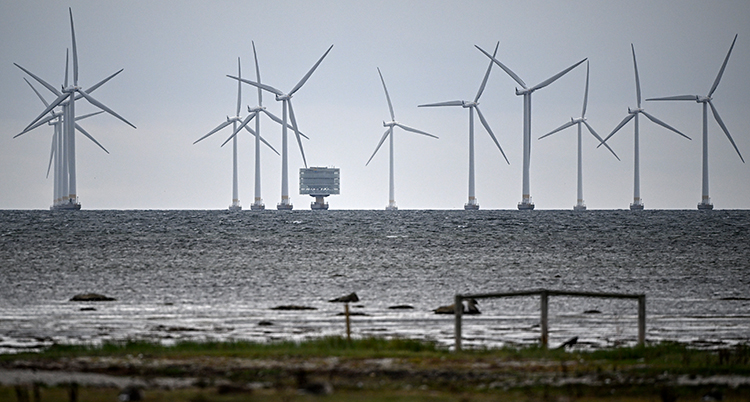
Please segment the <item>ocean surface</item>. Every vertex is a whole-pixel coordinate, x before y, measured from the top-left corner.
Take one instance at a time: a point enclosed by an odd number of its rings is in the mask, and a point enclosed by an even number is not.
[[[410,337],[453,345],[453,317],[431,312],[438,306],[452,304],[455,293],[506,292],[541,288],[598,292],[645,293],[647,300],[647,341],[673,340],[705,347],[750,342],[750,211],[586,211],[329,211],[240,211],[0,211],[0,354],[38,348],[55,343],[98,343],[111,340],[144,339],[167,344],[182,340],[295,340],[345,334],[344,305],[327,301],[356,291],[361,301],[352,304],[352,336]],[[635,343],[637,336],[637,305],[636,301],[570,297],[550,297],[550,346],[578,335],[580,347],[601,347]],[[538,343],[539,336],[539,297],[479,300],[480,316],[464,316],[464,346],[496,346]],[[109,302],[70,302],[72,295],[93,292],[116,298]],[[278,311],[271,308],[287,305],[308,306],[316,310]],[[393,310],[394,305],[410,305],[413,309]]]

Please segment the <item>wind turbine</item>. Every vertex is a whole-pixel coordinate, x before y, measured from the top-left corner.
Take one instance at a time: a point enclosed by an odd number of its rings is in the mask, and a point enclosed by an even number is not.
[[[221,130],[231,124],[234,132],[230,138],[233,142],[233,197],[232,204],[229,208],[230,211],[238,211],[242,209],[239,199],[238,192],[238,169],[237,146],[237,139],[236,135],[238,131],[237,123],[242,122],[242,118],[239,116],[241,107],[241,82],[238,81],[237,102],[235,116],[231,117],[227,116],[227,120],[193,143],[195,144]],[[258,148],[258,142],[261,141],[278,154],[278,153],[266,140],[262,139],[258,133],[243,125],[240,129],[243,127],[256,137],[256,148]],[[241,77],[241,64],[239,56],[238,59],[238,76]],[[229,140],[228,138],[222,145],[226,144]],[[259,169],[256,163],[256,173]],[[256,159],[259,157],[256,152]],[[256,174],[256,180],[258,180],[257,173]]]
[[[645,111],[641,106],[641,90],[635,52],[632,42],[631,47],[633,58],[635,77],[637,101],[637,109],[628,108],[628,114],[615,128],[597,147],[599,147],[603,144],[632,119],[634,119],[634,201],[630,206],[630,210],[642,210],[644,205],[640,196],[639,152],[639,114],[642,114],[653,122],[678,134],[690,140],[690,138],[676,129],[667,124]]]
[[[702,200],[697,206],[699,210],[709,210],[713,209],[709,195],[708,156],[708,107],[710,106],[711,110],[716,121],[724,132],[738,154],[743,163],[745,163],[744,159],[715,107],[712,102],[712,96],[719,84],[737,38],[736,34],[725,59],[713,84],[706,96],[694,95],[683,95],[655,98],[645,99],[648,101],[695,101],[702,105],[703,113],[703,126],[702,134],[703,138],[702,153]]]
[[[398,209],[395,202],[394,179],[394,151],[393,128],[395,126],[399,127],[407,131],[432,137],[437,139],[438,137],[402,124],[397,122],[395,118],[391,100],[389,96],[385,82],[379,68],[378,71],[383,86],[388,105],[391,118],[390,122],[383,122],[383,126],[388,128],[385,132],[372,155],[366,164],[366,167],[368,165],[380,148],[387,137],[389,137],[390,154],[389,167],[389,203],[385,210],[396,210]]]
[[[229,77],[267,91],[276,95],[276,100],[282,102],[282,168],[281,201],[277,206],[277,210],[292,210],[293,206],[289,198],[288,183],[288,176],[287,113],[289,113],[293,130],[295,134],[305,167],[307,167],[306,159],[302,145],[299,131],[292,105],[291,100],[293,96],[306,82],[315,70],[331,50],[333,46],[332,44],[323,55],[293,88],[287,93],[268,85],[228,75]]]
[[[484,90],[494,62],[490,61],[479,89],[473,101],[459,100],[428,104],[418,105],[418,107],[428,107],[459,106],[469,109],[469,186],[468,203],[464,205],[465,210],[479,210],[479,205],[475,196],[474,148],[474,110],[476,110],[482,124],[497,146],[508,164],[509,162],[497,139],[493,133],[482,113],[479,108],[479,100]],[[496,55],[499,45],[499,41],[492,56]]]
[[[67,179],[67,172],[62,171],[65,164],[62,148],[62,136],[63,112],[57,112],[53,110],[49,112],[50,116],[41,120],[24,132],[17,134],[15,138],[47,123],[53,127],[53,136],[48,167],[46,176],[48,177],[54,160],[55,165],[53,185],[53,207],[63,203],[63,196],[67,194],[67,180],[62,179],[65,172],[65,179]],[[104,151],[109,154],[107,150],[87,132],[81,126],[76,123],[76,129],[82,133]],[[49,104],[46,100],[25,77],[24,80],[30,87],[45,106],[46,108]],[[99,111],[82,116],[76,117],[76,121],[81,120],[103,113],[103,111]]]
[[[27,132],[43,117],[57,106],[62,105],[64,115],[63,146],[68,166],[68,188],[67,203],[55,206],[54,209],[72,209],[76,210],[81,208],[76,192],[75,145],[75,101],[83,97],[93,105],[119,119],[134,128],[132,124],[115,112],[91,96],[90,93],[121,72],[121,70],[108,77],[86,90],[78,85],[78,60],[72,11],[69,7],[73,62],[73,84],[68,86],[68,66],[66,62],[65,84],[61,92],[49,84],[20,66],[16,65],[51,91],[58,97],[24,129],[22,133]]]
[[[547,86],[561,77],[588,59],[584,59],[542,82],[529,88],[520,77],[490,54],[479,47],[475,45],[478,49],[488,57],[501,68],[523,88],[522,90],[516,89],[515,91],[517,96],[523,95],[524,102],[523,143],[523,179],[522,200],[518,205],[518,210],[534,210],[534,205],[531,199],[529,185],[530,154],[531,152],[531,96],[533,92]]]
[[[571,116],[571,121],[566,123],[538,139],[542,139],[574,125],[577,125],[577,174],[577,202],[573,209],[576,211],[585,211],[586,207],[583,198],[582,162],[582,133],[581,124],[585,125],[591,134],[601,143],[603,140],[593,128],[589,124],[586,120],[585,115],[587,107],[588,92],[589,86],[589,65],[587,60],[586,80],[585,91],[583,102],[583,106],[580,118],[574,119]],[[620,159],[612,149],[605,142],[605,145],[610,151],[619,161]]]

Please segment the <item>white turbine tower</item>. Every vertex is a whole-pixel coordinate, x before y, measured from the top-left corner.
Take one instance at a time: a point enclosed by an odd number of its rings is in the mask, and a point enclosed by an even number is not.
[[[54,162],[55,169],[53,176],[53,200],[52,209],[63,202],[63,194],[67,194],[67,188],[63,181],[63,174],[65,174],[65,182],[67,182],[67,172],[63,172],[63,166],[67,166],[63,158],[62,141],[63,112],[56,112],[54,110],[49,112],[50,116],[41,120],[24,132],[16,135],[15,138],[21,135],[45,124],[53,125],[53,136],[47,172],[47,178]],[[81,126],[76,123],[76,129],[82,133],[104,151],[109,154],[107,150],[87,132]],[[49,104],[46,100],[26,78],[23,79],[31,88],[45,106],[46,108]],[[81,120],[104,112],[100,111],[82,116],[76,117],[76,121]]]
[[[26,72],[55,94],[57,98],[36,118],[26,127],[22,133],[28,131],[43,117],[57,106],[62,105],[64,115],[63,146],[68,172],[68,194],[66,203],[55,206],[55,209],[80,209],[76,191],[75,142],[75,101],[83,97],[93,105],[119,119],[134,128],[136,127],[106,106],[92,97],[90,93],[123,70],[117,72],[86,90],[78,85],[78,60],[72,11],[69,7],[73,60],[73,85],[68,86],[67,62],[66,67],[65,85],[61,92],[36,76],[16,64],[20,68]]]
[[[633,44],[631,44],[635,75],[637,102],[637,109],[632,109],[628,108],[628,114],[602,142],[598,146],[603,144],[632,119],[634,119],[634,196],[634,200],[630,207],[631,210],[642,210],[644,205],[640,196],[639,150],[639,114],[645,115],[649,120],[682,136],[690,140],[690,138],[676,129],[672,127],[645,111],[641,106],[641,89],[635,53]]]
[[[479,108],[479,100],[484,90],[490,74],[493,63],[494,62],[490,61],[482,82],[478,91],[473,101],[459,100],[428,104],[418,105],[418,107],[428,107],[459,106],[469,109],[469,174],[468,197],[468,203],[464,205],[465,210],[479,210],[479,205],[475,196],[474,144],[474,110],[476,110],[482,124],[497,146],[508,164],[509,162],[497,139],[493,133],[482,113]],[[496,55],[499,45],[499,41],[492,56]]]
[[[725,59],[713,84],[706,96],[694,95],[683,95],[655,98],[645,99],[648,101],[694,101],[702,105],[703,113],[702,138],[702,200],[697,206],[699,210],[709,210],[713,209],[709,195],[708,155],[708,107],[710,106],[713,115],[716,121],[724,132],[736,151],[743,163],[745,163],[744,159],[719,114],[712,101],[712,96],[719,84],[737,38],[736,34]]]
[[[390,97],[382,75],[378,67],[378,72],[383,86],[388,105],[391,118],[390,122],[383,122],[383,126],[388,128],[385,132],[372,155],[366,164],[366,167],[368,165],[380,148],[387,137],[389,137],[390,152],[389,169],[389,203],[385,210],[396,210],[398,209],[395,202],[394,179],[394,150],[393,127],[396,126],[401,128],[407,131],[432,137],[437,139],[438,137],[402,124],[396,121]]]
[[[219,131],[231,124],[233,128],[233,133],[230,138],[233,142],[233,196],[232,205],[229,206],[229,210],[234,211],[242,210],[238,194],[238,169],[237,140],[236,133],[238,132],[237,123],[243,121],[239,115],[241,106],[241,82],[238,81],[238,86],[236,112],[235,116],[231,117],[227,117],[227,120],[199,139],[192,144],[197,143]],[[258,142],[261,141],[278,154],[278,152],[255,132],[243,125],[240,129],[243,127],[256,137],[256,148]],[[238,58],[238,76],[241,77],[241,67],[240,58]],[[229,140],[228,138],[222,145],[226,144]],[[258,171],[257,165],[255,170]]]
[[[523,95],[524,102],[523,141],[523,179],[522,200],[518,205],[518,210],[533,210],[534,206],[530,194],[529,175],[531,147],[531,96],[533,92],[547,86],[561,77],[585,61],[584,59],[546,80],[532,87],[528,87],[521,78],[494,57],[479,47],[475,46],[501,68],[523,88],[522,90],[516,89],[516,95]]]
[[[315,70],[331,50],[333,46],[332,44],[328,49],[314,65],[292,89],[288,94],[269,85],[240,78],[241,77],[229,76],[229,77],[267,91],[276,95],[276,100],[282,102],[282,168],[281,201],[277,206],[277,210],[292,210],[293,206],[289,198],[288,183],[288,166],[287,123],[287,112],[291,120],[291,124],[295,134],[305,167],[307,167],[306,160],[302,146],[300,134],[293,109],[291,99],[296,92],[303,86]]]
[[[591,134],[601,143],[603,140],[589,124],[586,120],[585,115],[587,106],[589,83],[589,66],[587,61],[586,79],[585,92],[583,102],[583,106],[580,118],[575,119],[571,117],[571,121],[566,123],[538,139],[542,139],[577,124],[577,202],[573,209],[577,211],[585,211],[586,207],[584,202],[583,195],[582,164],[582,131],[581,124],[585,125]],[[606,143],[605,145],[610,151],[619,161],[620,159],[612,149]]]

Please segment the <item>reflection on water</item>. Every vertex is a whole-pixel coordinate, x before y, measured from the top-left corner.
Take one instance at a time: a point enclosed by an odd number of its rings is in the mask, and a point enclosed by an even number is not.
[[[452,303],[453,294],[545,288],[549,289],[643,293],[647,294],[647,338],[677,340],[701,344],[749,342],[750,324],[750,211],[589,211],[581,214],[570,211],[295,211],[291,212],[165,211],[82,211],[75,213],[40,211],[0,211],[0,353],[59,342],[92,343],[115,339],[147,339],[169,343],[183,339],[293,339],[344,334],[343,306],[325,301],[355,291],[361,299],[351,310],[364,315],[351,318],[355,336],[404,336],[452,343],[453,317],[433,315],[431,309]],[[550,297],[550,345],[577,335],[585,347],[635,342],[637,334],[637,309],[635,301]],[[480,300],[481,316],[463,317],[466,345],[529,344],[538,341],[539,304],[538,297]],[[117,302],[77,303],[67,301],[73,294],[98,292],[117,298]],[[310,311],[274,311],[273,306],[294,304],[318,308]],[[412,305],[414,310],[389,310],[388,305]],[[587,310],[599,310],[601,314],[583,314]],[[257,325],[268,320],[274,325]]]

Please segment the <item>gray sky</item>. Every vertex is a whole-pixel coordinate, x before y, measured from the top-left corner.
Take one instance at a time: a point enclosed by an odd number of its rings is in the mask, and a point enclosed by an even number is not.
[[[417,108],[417,104],[474,98],[489,60],[474,45],[491,50],[499,39],[498,58],[532,86],[587,56],[592,64],[587,121],[605,137],[636,104],[630,43],[635,45],[644,97],[707,93],[736,33],[740,35],[713,101],[744,157],[750,160],[750,23],[750,1],[468,1],[276,1],[270,2],[206,1],[0,1],[0,209],[47,209],[52,201],[52,179],[45,179],[52,129],[46,126],[12,140],[44,108],[13,63],[18,63],[56,86],[63,83],[65,51],[71,45],[67,7],[73,7],[80,66],[79,81],[84,89],[123,67],[124,72],[95,92],[96,98],[139,127],[135,130],[106,113],[80,123],[112,153],[107,155],[82,136],[77,137],[78,195],[84,209],[225,209],[231,202],[231,146],[218,147],[230,134],[229,128],[194,146],[194,142],[235,112],[236,82],[224,76],[236,73],[237,56],[242,58],[244,77],[254,77],[251,40],[255,40],[263,82],[286,91],[292,88],[332,43],[333,50],[293,100],[298,124],[311,140],[303,142],[309,165],[341,167],[341,195],[328,197],[332,209],[383,209],[388,202],[388,150],[386,146],[365,166],[384,131],[382,121],[390,118],[376,68],[382,69],[398,121],[439,136],[439,140],[396,130],[396,202],[401,209],[460,209],[467,200],[468,166],[468,112],[461,108]],[[646,110],[693,138],[691,142],[641,118],[641,195],[647,209],[695,209],[701,195],[701,106],[693,102],[643,102]],[[533,95],[531,193],[537,209],[571,209],[576,199],[576,136],[574,127],[543,140],[536,139],[581,113],[585,76],[585,64]],[[521,199],[522,139],[522,98],[514,94],[515,81],[494,67],[480,106],[512,164],[508,165],[476,119],[476,194],[482,209],[514,209]],[[633,193],[633,122],[607,141],[623,160],[619,162],[589,135],[584,136],[584,198],[589,209],[627,209]],[[709,124],[711,196],[716,208],[750,208],[750,163],[744,165],[711,116]],[[280,158],[265,148],[261,151],[263,200],[270,209],[280,200]],[[240,200],[247,209],[253,200],[254,143],[246,132],[240,139]],[[303,159],[290,136],[290,193],[296,209],[309,209],[310,197],[298,195],[298,172]],[[279,150],[281,146],[281,128],[264,117],[261,134]],[[257,102],[255,89],[243,87],[243,113]],[[280,103],[266,93],[263,104],[280,116]],[[82,101],[76,105],[78,115],[96,110]]]

